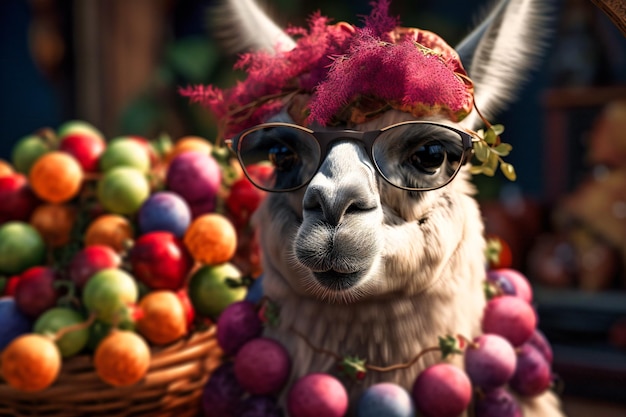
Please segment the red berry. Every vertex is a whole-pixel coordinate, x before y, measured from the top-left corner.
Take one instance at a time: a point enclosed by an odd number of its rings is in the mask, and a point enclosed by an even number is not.
[[[347,411],[348,407],[348,396],[344,387],[341,382],[331,375],[320,373],[312,373],[301,378],[291,387],[287,397],[287,406],[289,417],[343,417]]]
[[[470,381],[467,375],[459,368],[447,363],[441,363],[432,366],[422,371],[416,380],[412,392],[413,397],[417,409],[421,412],[424,417],[456,417],[466,410],[471,400],[472,393],[472,389]]]
[[[519,346],[526,342],[532,335],[536,328],[537,321],[537,317],[533,308],[521,298],[514,296],[506,295],[491,299],[487,304],[484,310],[484,315],[482,321],[482,329],[484,333],[491,333],[499,335],[505,338],[515,347]]]
[[[527,302],[531,304],[533,297],[532,288],[526,276],[514,269],[506,268],[502,268],[498,269],[493,269],[488,272],[488,279],[489,279],[495,282],[508,282],[514,288],[514,292],[512,293],[505,288],[502,288],[504,292],[511,295],[515,295]]]

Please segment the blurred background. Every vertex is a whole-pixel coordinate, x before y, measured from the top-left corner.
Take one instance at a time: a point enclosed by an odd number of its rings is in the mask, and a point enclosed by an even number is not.
[[[498,174],[494,178],[475,177],[488,232],[501,236],[513,252],[513,266],[526,273],[534,285],[541,328],[553,342],[556,353],[555,368],[564,381],[563,392],[571,415],[626,416],[626,38],[604,13],[589,0],[550,0],[555,12],[548,51],[536,71],[528,74],[527,85],[517,101],[492,122],[506,125],[505,140],[515,148],[508,160],[516,167],[518,181],[511,183]],[[21,138],[43,127],[55,128],[69,119],[81,119],[96,125],[109,139],[126,133],[152,138],[165,132],[175,139],[186,135],[197,135],[215,140],[215,121],[201,108],[191,105],[177,94],[177,87],[192,84],[232,85],[239,75],[231,70],[235,59],[213,37],[207,10],[216,2],[212,0],[1,0],[0,11],[0,158],[10,160],[12,146]],[[472,27],[492,0],[393,0],[391,13],[401,16],[401,24],[435,31],[454,46]],[[337,21],[357,22],[370,11],[369,0],[267,0],[262,3],[281,25],[306,26],[307,16],[318,10]]]

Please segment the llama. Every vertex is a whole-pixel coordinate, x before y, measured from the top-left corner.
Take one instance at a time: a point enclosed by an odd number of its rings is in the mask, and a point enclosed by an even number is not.
[[[332,24],[318,13],[311,18],[309,33],[299,28],[284,32],[250,0],[232,0],[221,12],[231,14],[226,35],[238,45],[261,51],[243,56],[240,65],[248,70],[248,79],[227,91],[199,86],[185,94],[211,108],[223,123],[223,133],[234,140],[244,167],[269,153],[278,173],[268,182],[256,179],[257,186],[271,191],[254,217],[263,254],[264,293],[281,307],[279,326],[266,329],[266,335],[280,341],[288,350],[293,361],[291,381],[311,372],[327,372],[335,367],[335,358],[319,354],[312,346],[332,352],[348,352],[380,365],[405,363],[445,334],[463,334],[470,338],[480,334],[480,322],[485,302],[482,285],[485,275],[483,225],[468,170],[473,131],[514,98],[515,91],[538,56],[545,39],[546,10],[542,0],[503,0],[455,50],[430,31],[399,27],[397,19],[388,16],[389,0],[378,0],[360,29],[343,22]],[[430,353],[408,369],[382,373],[368,372],[361,386],[347,387],[353,400],[365,385],[392,380],[410,390],[419,372],[442,358]],[[526,416],[562,416],[556,396],[549,393],[522,402]],[[431,142],[413,142],[415,137],[431,138]],[[247,128],[245,139],[235,134]]]

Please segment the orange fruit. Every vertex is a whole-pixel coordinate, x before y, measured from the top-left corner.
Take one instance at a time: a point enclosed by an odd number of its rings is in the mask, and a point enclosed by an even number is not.
[[[118,253],[126,252],[126,242],[133,238],[133,229],[129,220],[123,216],[115,214],[105,214],[96,218],[87,228],[85,235],[85,245],[104,245],[112,248]]]
[[[147,344],[143,338],[134,332],[127,330],[114,330],[100,342],[94,354],[93,360],[96,373],[103,381],[111,385],[120,387],[132,385],[140,381],[147,373],[150,363],[150,350]]]
[[[159,345],[171,343],[183,337],[187,332],[187,321],[186,312],[179,297],[174,292],[166,290],[158,290],[147,294],[139,301],[140,318],[136,321],[137,330],[152,343]]]
[[[69,154],[58,151],[53,151],[45,154],[38,158],[30,170],[29,177],[31,187],[35,193],[42,199],[48,202],[55,203],[62,203],[71,199],[77,195],[82,185],[83,177],[83,172],[81,166],[77,160]]]
[[[9,385],[19,390],[32,392],[42,390],[50,386],[56,379],[60,371],[62,362],[61,354],[53,340],[43,335],[30,333],[19,336],[15,339],[3,350],[1,358],[1,369],[2,375]]]
[[[201,137],[197,136],[186,136],[179,139],[174,145],[174,146],[167,156],[167,161],[169,162],[178,155],[184,152],[190,151],[194,151],[199,152],[206,154],[211,154],[212,150],[212,144],[205,139]]]
[[[185,234],[183,240],[188,249],[195,260],[204,264],[211,265],[215,265],[229,261],[234,256],[237,246],[237,238],[236,231],[233,225],[225,216],[217,213],[209,213],[197,217],[191,224]]]
[[[76,207],[64,204],[54,204],[48,203],[37,207],[31,216],[30,223],[40,234],[47,245],[54,248],[62,246],[70,242],[71,232],[77,216],[77,211]]]
[[[0,159],[0,177],[10,174],[11,174],[15,171],[14,170],[10,163],[4,160]]]

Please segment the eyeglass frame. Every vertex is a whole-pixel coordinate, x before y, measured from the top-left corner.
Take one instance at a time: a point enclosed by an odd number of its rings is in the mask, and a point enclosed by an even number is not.
[[[295,124],[283,122],[271,122],[259,124],[246,129],[231,138],[225,139],[224,142],[232,152],[236,155],[244,173],[253,185],[261,190],[274,193],[291,192],[299,189],[309,184],[318,172],[324,160],[327,156],[331,145],[345,139],[355,140],[365,145],[365,150],[376,171],[388,184],[405,191],[432,191],[448,185],[456,176],[463,166],[470,160],[473,149],[473,143],[479,140],[474,132],[466,131],[441,123],[428,121],[415,120],[396,123],[377,130],[367,131],[360,131],[352,129],[317,131]],[[462,145],[462,152],[458,167],[445,183],[430,188],[414,188],[401,186],[393,183],[384,175],[376,160],[373,156],[373,145],[382,133],[397,127],[411,124],[420,124],[431,125],[445,128],[456,133],[461,137]],[[240,138],[253,131],[274,127],[285,127],[294,128],[308,134],[314,138],[320,150],[318,165],[310,179],[297,186],[284,189],[272,189],[260,186],[251,178],[242,159],[239,148]]]

